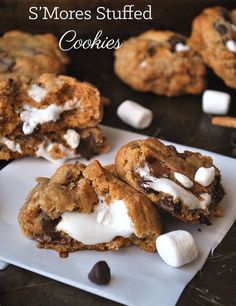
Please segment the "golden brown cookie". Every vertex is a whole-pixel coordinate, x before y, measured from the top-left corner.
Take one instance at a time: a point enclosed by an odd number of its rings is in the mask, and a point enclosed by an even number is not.
[[[52,162],[63,162],[67,160],[83,157],[89,159],[95,155],[109,151],[110,147],[106,142],[106,138],[102,130],[98,126],[93,128],[88,128],[80,130],[76,129],[64,129],[55,132],[41,133],[37,132],[29,135],[24,135],[20,129],[9,135],[0,137],[0,160],[18,159],[24,156],[42,157]]]
[[[221,177],[219,169],[213,165],[213,161],[210,157],[188,151],[182,153],[178,153],[174,146],[166,146],[158,140],[154,138],[150,138],[145,140],[139,140],[131,142],[121,148],[117,154],[115,164],[118,177],[130,185],[138,191],[143,193],[155,204],[160,208],[173,216],[186,222],[210,224],[209,218],[223,215],[223,211],[218,205],[224,195],[224,190],[221,184]]]
[[[53,73],[57,74],[65,71],[65,65],[69,63],[69,59],[59,48],[57,39],[53,34],[34,35],[19,31],[11,31],[4,34],[0,39],[0,80],[10,78],[15,79],[19,79],[26,81],[37,77],[44,73]]]
[[[204,89],[206,85],[205,77],[206,69],[201,56],[194,51],[188,46],[186,37],[182,35],[168,31],[157,31],[151,30],[136,37],[131,38],[123,43],[121,48],[115,50],[115,63],[114,68],[117,75],[127,84],[136,90],[145,92],[149,91],[159,95],[174,96],[179,96],[185,94],[200,94]]]
[[[93,127],[101,121],[103,115],[100,94],[97,88],[88,83],[80,82],[74,78],[62,75],[58,76],[51,74],[42,74],[40,77],[28,83],[23,83],[19,81],[9,79],[0,82],[0,136],[11,134],[17,129],[21,128],[25,135],[29,135],[35,132],[51,132],[60,130],[64,128],[77,128],[81,129],[89,127]]]
[[[161,230],[161,224],[158,212],[153,204],[143,195],[121,181],[110,172],[101,166],[98,161],[94,161],[87,166],[81,163],[65,165],[59,168],[51,178],[37,178],[38,185],[30,192],[26,201],[19,214],[18,218],[21,229],[26,236],[36,240],[40,248],[52,248],[59,252],[61,256],[68,256],[69,252],[81,250],[85,249],[102,251],[107,250],[117,250],[121,247],[133,244],[147,251],[154,252],[156,251],[155,241]]]
[[[204,61],[225,83],[227,85],[233,88],[236,88],[236,13],[228,11],[226,8],[220,7],[214,7],[210,8],[207,8],[198,16],[194,19],[192,27],[192,33],[188,42],[190,46],[202,55]]]

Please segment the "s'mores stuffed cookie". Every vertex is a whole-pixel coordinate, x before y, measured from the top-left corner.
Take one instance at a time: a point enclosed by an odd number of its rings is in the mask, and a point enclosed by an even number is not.
[[[74,78],[63,75],[58,75],[46,73],[27,83],[17,80],[7,79],[0,82],[0,159],[6,160],[19,158],[25,156],[43,157],[50,161],[62,161],[75,158],[82,156],[86,158],[91,158],[94,154],[106,152],[109,150],[104,134],[98,125],[102,119],[103,111],[100,93],[97,88],[90,84],[85,82],[81,82]]]
[[[19,214],[18,218],[21,229],[26,236],[37,241],[38,247],[55,249],[62,256],[66,257],[71,252],[85,249],[102,251],[107,250],[117,250],[121,247],[133,244],[148,252],[156,252],[156,238],[160,235],[161,229],[161,224],[158,212],[150,200],[140,193],[120,180],[108,170],[102,167],[98,161],[93,161],[87,166],[80,163],[61,166],[51,178],[37,178],[38,185],[30,192],[26,201]]]
[[[121,148],[116,156],[116,170],[118,177],[136,189],[137,191],[142,192],[155,204],[161,209],[167,212],[173,216],[186,222],[210,224],[210,219],[213,217],[223,216],[223,211],[219,204],[223,197],[225,192],[221,184],[221,176],[220,171],[213,163],[211,158],[194,152],[186,151],[179,154],[173,146],[166,146],[158,140],[154,138],[145,139],[131,142]]]

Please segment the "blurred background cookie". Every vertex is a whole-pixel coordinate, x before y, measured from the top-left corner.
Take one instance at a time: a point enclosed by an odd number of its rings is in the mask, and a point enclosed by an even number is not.
[[[185,94],[200,94],[204,89],[206,85],[205,76],[206,71],[205,66],[200,55],[195,52],[188,46],[186,37],[182,35],[168,31],[158,31],[150,30],[137,37],[131,38],[124,42],[121,48],[115,50],[115,61],[114,68],[117,75],[127,84],[136,90],[145,92],[149,91],[159,95],[174,96],[179,96]]]

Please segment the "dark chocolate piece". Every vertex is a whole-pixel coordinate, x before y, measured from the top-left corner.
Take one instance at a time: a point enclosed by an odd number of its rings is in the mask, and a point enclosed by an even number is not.
[[[223,36],[223,35],[227,34],[228,30],[226,26],[220,23],[217,22],[216,21],[213,25],[216,31]]]
[[[173,35],[169,38],[168,42],[170,43],[171,47],[171,51],[173,52],[177,51],[175,49],[175,46],[179,43],[185,44],[186,42],[186,41],[185,37],[184,37],[180,35]]]
[[[155,42],[151,42],[149,48],[148,46],[147,52],[150,57],[154,55],[155,54],[156,44]]]
[[[156,159],[156,158],[152,156],[148,156],[146,159],[146,161],[148,164],[151,171],[151,174],[156,177],[168,177],[170,171],[165,167],[164,166],[161,161]]]
[[[110,268],[106,262],[104,261],[100,261],[95,264],[90,272],[89,271],[88,277],[90,281],[96,284],[101,285],[105,285],[109,283],[110,281],[111,276],[110,272]]]
[[[209,226],[210,225],[212,225],[212,223],[210,222],[208,217],[203,214],[200,214],[200,222],[201,224],[205,224]]]
[[[81,138],[80,143],[77,149],[77,152],[83,157],[87,159],[89,159],[93,157],[95,148],[96,148],[96,145],[94,137],[91,135],[84,139],[82,139]]]
[[[53,240],[58,239],[59,239],[60,233],[55,230],[56,227],[59,222],[60,222],[61,218],[58,218],[53,220],[48,217],[43,211],[42,213],[42,219],[41,224],[43,232],[49,237]]]

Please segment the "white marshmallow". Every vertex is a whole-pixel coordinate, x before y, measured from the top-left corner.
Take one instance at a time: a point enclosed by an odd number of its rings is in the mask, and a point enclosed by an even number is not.
[[[231,40],[228,40],[226,43],[226,47],[227,47],[229,51],[236,53],[236,45],[235,41]]]
[[[118,236],[127,237],[131,236],[134,232],[133,224],[128,214],[128,211],[125,204],[124,200],[113,200],[109,205],[105,204],[104,197],[99,197],[99,203],[95,207],[94,212],[88,214],[77,212],[66,212],[62,214],[62,220],[58,224],[56,228],[57,231],[63,231],[76,240],[83,243],[87,245],[91,245],[99,243],[103,243],[111,241],[114,238]]]
[[[80,136],[76,131],[72,129],[68,129],[65,135],[64,134],[64,138],[69,146],[73,149],[77,148],[80,142]]]
[[[152,111],[140,105],[135,102],[129,100],[125,100],[122,104],[121,103],[117,110],[117,114],[122,121],[131,126],[138,129],[143,129],[148,127],[151,123],[153,118],[153,114]]]
[[[213,90],[207,90],[203,93],[202,100],[202,109],[204,113],[210,114],[221,115],[225,115],[228,113],[230,105],[231,100],[231,96],[227,93]]]
[[[31,134],[37,126],[38,124],[42,124],[51,121],[57,121],[60,117],[61,113],[65,111],[72,110],[78,108],[80,104],[78,100],[74,99],[66,102],[64,105],[60,106],[55,104],[51,104],[45,108],[39,108],[31,107],[33,106],[27,104],[23,106],[23,110],[20,115],[21,120],[23,121],[23,125],[22,129],[25,135],[30,134]]]
[[[185,52],[190,50],[190,47],[188,45],[181,43],[177,43],[175,46],[175,51],[178,52]]]
[[[173,267],[180,267],[193,261],[197,258],[198,254],[198,250],[195,242],[192,235],[188,231],[178,230],[177,231],[173,231],[166,234],[162,235],[157,238],[156,243],[157,250],[161,258],[169,265]]]
[[[35,84],[31,85],[31,86],[28,91],[28,94],[34,101],[39,102],[47,95],[48,91],[46,89]]]
[[[53,163],[60,164],[64,163],[67,160],[74,159],[79,156],[75,154],[74,151],[75,150],[70,150],[61,144],[55,143],[50,143],[46,145],[43,141],[42,143],[38,145],[36,152],[36,156],[39,157],[41,157]],[[51,150],[53,149],[54,145],[58,145],[58,147],[64,155],[64,158],[58,159],[54,159],[51,154]]]
[[[6,137],[2,137],[1,139],[0,137],[0,142],[7,146],[7,148],[13,152],[23,153],[22,152],[20,144],[16,143],[15,142],[11,140]]]
[[[201,185],[205,187],[209,186],[214,180],[215,178],[215,168],[213,167],[208,168],[202,167],[200,167],[197,171],[195,175],[194,180]]]
[[[193,186],[193,182],[186,176],[180,173],[176,172],[175,171],[174,175],[177,181],[181,183],[184,187],[189,188],[191,188]]]
[[[145,183],[142,185],[147,188],[150,188],[156,191],[166,193],[172,196],[174,200],[176,199],[180,199],[190,210],[199,209],[205,209],[211,202],[211,196],[212,195],[203,193],[204,194],[200,194],[201,200],[197,197],[191,192],[183,188],[174,182],[169,179],[165,178],[158,178],[151,175],[150,174],[150,170],[147,164],[147,163],[141,169],[141,167],[136,169],[136,171],[143,179],[144,177]]]

